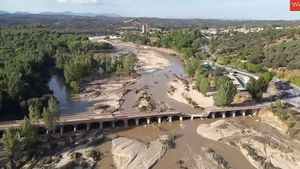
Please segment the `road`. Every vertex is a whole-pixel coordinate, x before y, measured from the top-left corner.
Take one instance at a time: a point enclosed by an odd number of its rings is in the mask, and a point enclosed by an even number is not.
[[[282,93],[286,93],[281,100],[284,100],[285,102],[290,104],[294,106],[290,108],[300,113],[300,87],[297,86],[292,84],[292,83],[287,82],[279,79],[275,77],[271,80],[275,83],[278,82],[283,82],[288,83],[288,84],[290,87],[290,89],[285,90],[281,90]]]
[[[293,107],[290,108],[300,113],[300,87],[297,86],[292,84],[292,83],[281,80],[275,77],[274,76],[272,80],[275,84],[276,83],[280,82],[288,84],[288,89],[279,91],[283,94],[285,94],[281,96],[280,99],[289,104],[293,106]],[[210,62],[215,66],[220,67],[226,69],[224,70],[235,72],[251,77],[258,79],[259,77],[259,76],[254,74],[243,71],[234,68],[228,67],[214,62]],[[269,105],[275,102],[267,102],[263,104],[267,105],[265,106]]]

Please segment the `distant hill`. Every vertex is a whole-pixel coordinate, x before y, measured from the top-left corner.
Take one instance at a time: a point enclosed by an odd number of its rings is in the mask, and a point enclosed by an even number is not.
[[[7,14],[9,14],[9,12],[4,11],[0,11],[0,15]]]
[[[47,15],[62,15],[77,16],[83,16],[94,17],[99,16],[114,17],[121,17],[120,15],[111,13],[77,13],[67,11],[63,12],[42,12],[38,14]]]
[[[14,15],[12,14],[23,15],[33,15],[37,14],[42,15],[59,15],[76,16],[81,16],[94,17],[98,16],[115,17],[121,17],[120,15],[112,13],[76,13],[68,11],[62,12],[45,12],[37,13],[21,12],[16,12],[12,13],[5,11],[0,11],[0,15],[6,14],[10,14]]]
[[[299,25],[300,21],[288,21],[284,20],[280,21],[272,20],[273,21],[263,20],[229,20],[207,19],[176,19],[162,18],[140,17],[122,17],[116,14],[105,13],[101,14],[89,13],[57,12],[44,12],[37,14],[33,14],[25,12],[9,13],[4,11],[0,11],[0,26],[6,26],[27,25],[43,27],[60,30],[61,32],[68,33],[85,33],[91,35],[102,35],[111,34],[121,29],[133,28],[137,31],[140,31],[141,25],[146,24],[151,28],[159,28],[163,29],[176,28],[208,28],[216,28],[232,26],[237,27],[257,27],[272,26],[276,25],[281,26],[288,26]],[[125,22],[129,20],[135,20],[135,22]]]

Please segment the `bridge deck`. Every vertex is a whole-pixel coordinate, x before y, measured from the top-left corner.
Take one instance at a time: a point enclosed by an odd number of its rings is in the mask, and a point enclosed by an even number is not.
[[[58,122],[58,125],[76,124],[83,123],[101,122],[122,120],[140,118],[147,118],[163,116],[170,116],[181,115],[181,113],[179,112],[165,112],[161,113],[153,112],[140,112],[136,113],[120,113],[112,115],[99,115],[95,114],[79,115],[65,116],[61,116]],[[15,120],[13,121],[6,121],[0,122],[0,130],[5,130],[6,128],[13,127],[19,127],[23,120]],[[43,125],[43,124],[42,120],[41,120],[36,123],[39,125]]]
[[[120,112],[113,114],[102,115],[92,114],[77,115],[67,116],[61,116],[58,122],[58,126],[59,125],[78,124],[83,123],[102,122],[123,120],[134,119],[149,118],[153,117],[174,116],[195,117],[208,117],[211,112],[216,112],[214,113],[222,112],[237,111],[256,110],[260,109],[264,106],[262,105],[258,105],[254,106],[233,107],[213,108],[209,108],[204,111],[197,113],[190,113],[186,112],[182,113],[180,112],[165,112],[161,113],[155,112],[134,112],[136,113],[124,112],[120,113]],[[16,120],[14,121],[8,121],[0,122],[0,131],[2,131],[10,127],[19,127],[23,120]],[[44,124],[42,120],[39,120],[37,123],[38,125],[42,125]]]
[[[206,110],[208,113],[213,112],[222,112],[227,111],[225,112],[230,111],[238,111],[249,110],[253,110],[260,109],[267,106],[263,105],[256,105],[254,106],[250,106],[234,107],[223,107],[209,108]]]

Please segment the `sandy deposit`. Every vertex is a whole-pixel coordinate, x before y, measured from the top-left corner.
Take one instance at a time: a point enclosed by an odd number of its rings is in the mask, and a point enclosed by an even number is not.
[[[188,85],[188,90],[186,90],[186,87],[183,81],[179,79],[178,80],[172,81],[167,85],[174,87],[174,92],[169,92],[168,95],[171,98],[179,102],[180,102],[191,105],[192,106],[187,100],[187,98],[189,98],[191,99],[201,107],[204,108],[213,107],[214,105],[213,96],[205,96],[193,88],[193,87],[195,84],[193,83]]]
[[[288,126],[283,122],[279,119],[279,117],[273,114],[274,113],[268,110],[261,110],[258,114],[258,116],[262,122],[264,122],[276,128],[281,132],[285,133],[286,134],[288,130]]]
[[[129,77],[126,78],[122,77],[113,77],[111,78],[105,78],[107,79],[93,81],[87,84],[86,90],[80,94],[83,99],[88,101],[91,102],[95,102],[94,106],[105,105],[103,106],[107,105],[110,106],[109,110],[112,111],[117,110],[121,104],[120,100],[126,92],[124,88],[125,87],[133,83],[136,79]],[[104,110],[98,109],[100,110],[95,110],[96,113],[100,113]]]
[[[92,102],[94,105],[94,107],[98,107],[94,112],[99,114],[105,112],[113,112],[121,106],[122,102],[122,98],[128,91],[126,87],[134,83],[138,79],[131,77],[119,77],[113,76],[113,77],[97,80],[91,82],[86,85],[86,90],[80,94],[81,98],[86,101]],[[163,70],[170,66],[170,61],[162,56],[159,52],[148,50],[150,51],[144,51],[144,49],[139,49],[135,51],[136,57],[137,55],[136,72],[142,75],[145,73],[151,73],[156,71]],[[104,110],[102,108],[98,108],[104,106],[110,106]]]
[[[263,129],[259,131],[254,129],[249,126],[245,126],[239,122],[232,120],[220,120],[207,125],[200,125],[197,129],[197,133],[202,136],[207,138],[225,143],[234,147],[238,147],[245,156],[249,161],[253,165],[257,168],[265,169],[269,167],[275,167],[285,169],[294,169],[300,167],[300,152],[294,146],[295,143],[288,140],[286,138],[279,135],[269,133],[265,133]]]
[[[138,60],[137,64],[138,66],[138,72],[140,73],[147,72],[145,73],[150,73],[155,71],[162,70],[170,66],[170,61],[164,58],[160,53],[153,51],[148,50],[150,51],[137,52],[137,56]]]
[[[151,142],[147,144],[144,143],[136,140],[123,137],[119,137],[121,138],[117,138],[112,141],[112,148],[111,153],[112,151],[114,163],[117,168],[118,169],[147,169],[154,165],[158,159],[159,159],[163,156],[167,149],[165,145],[162,144],[161,140],[156,140]]]
[[[225,161],[223,157],[218,154],[213,150],[205,147],[202,147],[200,152],[199,152],[191,157],[193,158],[184,158],[181,160],[177,162],[181,169],[182,168],[188,168],[207,169],[224,169],[229,168],[227,161]],[[191,147],[186,147],[189,149],[191,149]]]
[[[91,169],[95,165],[97,161],[91,157],[90,158],[89,153],[93,148],[91,147],[86,147],[80,146],[73,149],[71,149],[61,154],[61,158],[59,162],[56,164],[55,168],[62,168],[72,161],[75,160],[82,160],[88,164],[88,166],[86,166],[86,169]],[[81,154],[81,156],[77,158],[79,159],[74,159],[71,154],[73,153],[73,154],[77,153]]]

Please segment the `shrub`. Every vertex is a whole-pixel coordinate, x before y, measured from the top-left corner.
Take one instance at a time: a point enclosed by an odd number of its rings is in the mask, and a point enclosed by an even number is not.
[[[89,151],[88,150],[87,157],[89,157],[96,161],[100,159],[101,155],[97,150],[94,149]]]

